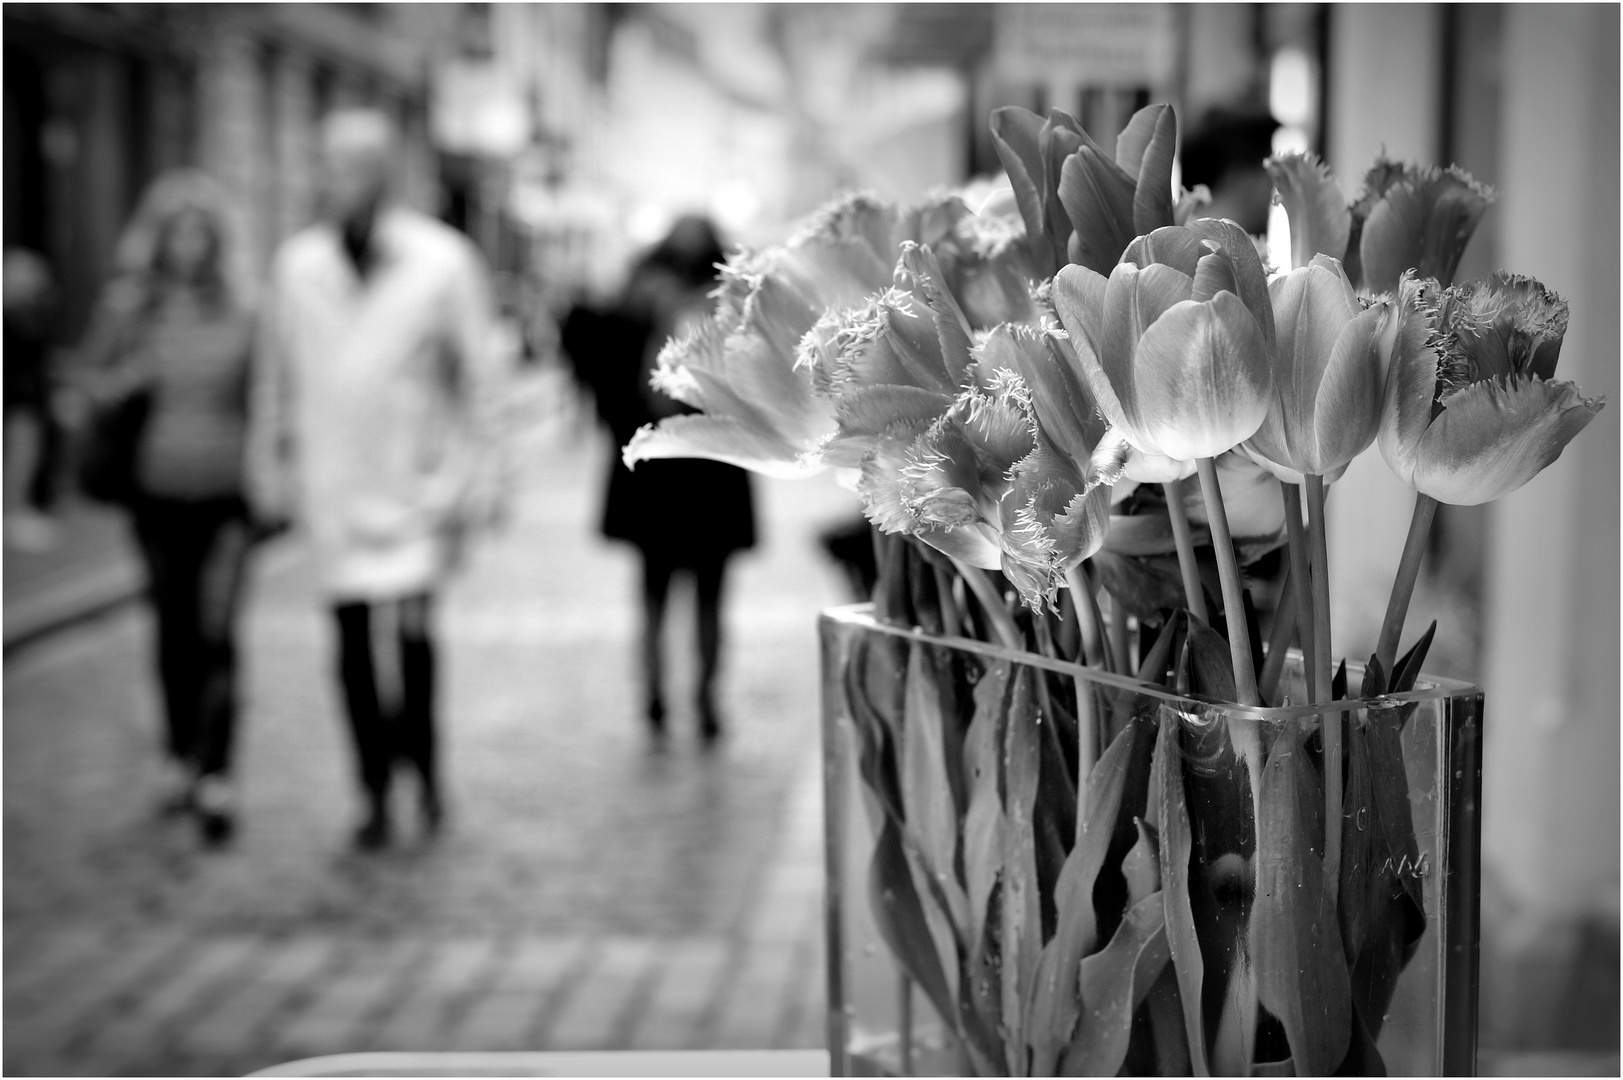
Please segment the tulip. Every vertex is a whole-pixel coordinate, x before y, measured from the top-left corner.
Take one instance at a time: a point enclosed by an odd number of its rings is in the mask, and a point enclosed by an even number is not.
[[[1056,337],[1028,326],[1012,325],[995,328],[978,349],[980,370],[1009,375],[1034,415],[1037,435],[1035,450],[1014,466],[1012,490],[1001,502],[1003,570],[1033,608],[1052,599],[1070,571],[1099,550],[1108,532],[1111,489],[1088,469],[1094,447],[1105,430],[1090,396],[1062,355]]]
[[[1273,317],[1261,261],[1250,238],[1233,222],[1202,218],[1186,226],[1166,226],[1133,240],[1108,280],[1085,266],[1067,266],[1056,276],[1053,293],[1056,310],[1075,351],[1083,377],[1114,431],[1116,461],[1132,475],[1131,447],[1159,470],[1164,464],[1194,461],[1207,505],[1227,610],[1233,615],[1243,611],[1239,574],[1213,459],[1253,435],[1266,417],[1272,390]],[[1182,494],[1173,484],[1166,493],[1190,610],[1204,620],[1204,608],[1190,529],[1183,510]],[[1244,632],[1229,635],[1241,703],[1255,703],[1255,677]],[[1108,438],[1101,450],[1111,453]]]
[[[941,286],[942,272],[930,249],[904,242],[891,287],[871,297],[860,308],[830,311],[802,338],[797,366],[808,374],[817,390],[835,403],[836,426],[819,449],[820,461],[834,467],[859,467],[882,440],[896,436],[916,437],[948,411],[966,384],[972,364],[970,327],[952,295]]]
[[[1351,282],[1368,295],[1392,293],[1406,269],[1449,285],[1465,248],[1494,194],[1457,168],[1425,168],[1379,159],[1366,176],[1363,192],[1353,204],[1347,204],[1335,179],[1317,158],[1307,153],[1272,157],[1265,165],[1278,191],[1290,224],[1293,268],[1307,267],[1315,255],[1327,255],[1342,261]]]
[[[977,382],[964,390],[943,415],[916,436],[904,431],[880,436],[862,462],[858,488],[868,518],[884,532],[906,532],[955,559],[980,569],[1000,569],[1002,561],[1000,504],[1013,485],[1013,468],[1037,448],[1036,431],[1028,395],[1016,377],[998,377],[983,385]]]
[[[1046,120],[1017,106],[995,110],[992,117],[993,142],[1009,176],[1024,224],[1032,266],[1046,279],[1067,262],[1081,263],[1104,275],[1135,236],[1176,222],[1171,177],[1176,138],[1176,118],[1170,106],[1158,103],[1137,111],[1117,138],[1115,155],[1108,155],[1071,114],[1054,108]]]
[[[1576,385],[1552,378],[1568,319],[1567,305],[1534,279],[1497,272],[1490,280],[1444,289],[1429,313],[1421,310],[1428,288],[1406,279],[1402,301],[1411,320],[1429,322],[1431,336],[1422,347],[1402,350],[1388,377],[1379,440],[1382,454],[1395,473],[1414,489],[1441,502],[1471,506],[1496,499],[1522,486],[1557,458],[1566,444],[1595,417],[1604,402],[1585,397]],[[1421,328],[1411,324],[1404,331],[1413,337]]]
[[[1253,435],[1266,417],[1272,388],[1271,357],[1275,328],[1261,263],[1249,238],[1232,222],[1203,218],[1186,226],[1167,226],[1134,240],[1108,279],[1083,266],[1066,266],[1055,278],[1053,300],[1079,364],[1080,373],[1108,421],[1124,442],[1147,458],[1181,462],[1216,457]],[[1133,476],[1131,466],[1127,474],[1145,482],[1160,479],[1156,474]]]
[[[1385,671],[1390,673],[1436,503],[1475,505],[1496,499],[1521,487],[1550,464],[1603,407],[1603,399],[1586,397],[1574,383],[1553,379],[1568,320],[1567,304],[1534,279],[1498,272],[1488,280],[1442,289],[1407,276],[1401,282],[1398,301],[1404,322],[1398,333],[1408,341],[1388,374],[1379,443],[1383,457],[1396,474],[1417,491],[1416,508],[1376,653]]]
[[[892,207],[866,196],[850,196],[826,208],[784,246],[755,254],[734,254],[723,269],[715,314],[697,329],[666,344],[660,355],[653,385],[702,414],[672,417],[641,429],[623,451],[628,467],[645,458],[700,457],[729,462],[767,475],[800,477],[824,468],[816,452],[834,429],[835,405],[817,394],[809,373],[796,369],[799,341],[826,311],[855,305],[890,283],[904,223]]]
[[[1397,340],[1395,315],[1390,300],[1362,306],[1338,260],[1315,254],[1308,265],[1273,279],[1269,285],[1277,336],[1273,370],[1274,396],[1263,424],[1245,445],[1257,462],[1284,482],[1300,484],[1306,474],[1335,474],[1374,442],[1380,423],[1384,380]]]
[[[1171,106],[1157,103],[1137,111],[1118,137],[1114,159],[1089,139],[1063,163],[1057,195],[1073,228],[1067,249],[1069,260],[1106,275],[1135,237],[1174,224],[1171,173],[1176,142],[1176,116]]]

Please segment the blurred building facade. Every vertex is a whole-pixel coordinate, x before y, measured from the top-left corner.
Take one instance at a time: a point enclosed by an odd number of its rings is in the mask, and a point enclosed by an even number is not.
[[[260,270],[277,242],[311,219],[314,208],[314,125],[321,112],[340,104],[373,104],[396,115],[404,135],[403,194],[416,205],[438,210],[434,156],[427,129],[428,85],[424,46],[398,8],[369,5],[220,5],[60,4],[5,7],[5,242],[37,248],[52,262],[63,285],[65,337],[75,337],[108,270],[120,230],[145,184],[164,168],[194,164],[215,175],[236,198],[250,266]]]

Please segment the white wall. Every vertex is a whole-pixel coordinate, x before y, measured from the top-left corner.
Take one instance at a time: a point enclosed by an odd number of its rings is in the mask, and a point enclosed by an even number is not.
[[[1535,276],[1569,301],[1572,315],[1557,374],[1609,399],[1607,407],[1544,474],[1492,507],[1484,687],[1487,694],[1484,860],[1523,908],[1546,917],[1618,910],[1619,870],[1619,467],[1619,152],[1618,9],[1614,6],[1514,5],[1505,12],[1500,173],[1504,190],[1498,208],[1500,256],[1506,268]]]

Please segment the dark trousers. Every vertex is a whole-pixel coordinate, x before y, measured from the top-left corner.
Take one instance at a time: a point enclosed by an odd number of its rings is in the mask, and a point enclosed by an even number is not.
[[[339,673],[356,749],[361,784],[375,807],[385,802],[395,761],[403,758],[418,771],[428,796],[437,796],[436,747],[433,700],[435,658],[429,623],[431,611],[430,597],[425,594],[387,603],[393,607],[397,632],[382,647],[393,649],[398,658],[399,702],[386,706],[379,684],[373,641],[373,625],[385,603],[347,602],[334,606],[339,635]]]
[[[156,613],[157,664],[164,698],[169,753],[204,775],[229,772],[237,708],[235,624],[251,537],[246,510],[240,497],[180,500],[146,496],[132,507],[135,531],[148,572],[149,594]]]
[[[667,555],[645,548],[643,554],[644,637],[643,642],[645,689],[650,702],[661,699],[663,683],[661,636],[671,582],[679,571],[691,572],[694,580],[698,651],[700,664],[698,694],[701,701],[709,701],[719,666],[722,641],[720,615],[728,554],[676,560]]]

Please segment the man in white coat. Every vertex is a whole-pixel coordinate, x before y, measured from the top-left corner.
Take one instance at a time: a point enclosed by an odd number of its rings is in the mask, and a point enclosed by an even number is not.
[[[274,258],[256,355],[248,466],[250,499],[265,521],[298,520],[310,538],[321,585],[335,613],[339,668],[366,809],[355,840],[361,848],[381,848],[391,837],[388,794],[395,761],[408,761],[421,779],[420,806],[428,830],[440,825],[442,803],[435,763],[433,593],[456,563],[465,537],[498,518],[504,484],[498,419],[508,360],[496,343],[493,311],[481,257],[464,235],[391,199],[390,182],[397,168],[395,130],[383,113],[349,109],[329,115],[321,130],[324,219],[286,240]]]

